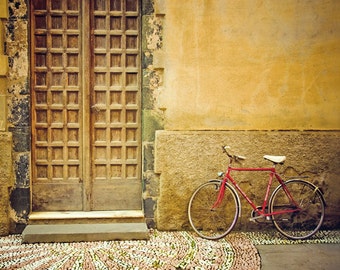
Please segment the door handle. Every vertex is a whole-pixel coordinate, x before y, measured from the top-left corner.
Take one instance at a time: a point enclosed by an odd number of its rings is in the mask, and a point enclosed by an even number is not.
[[[97,113],[101,112],[100,111],[100,106],[98,104],[94,104],[96,105],[91,106],[91,111]]]

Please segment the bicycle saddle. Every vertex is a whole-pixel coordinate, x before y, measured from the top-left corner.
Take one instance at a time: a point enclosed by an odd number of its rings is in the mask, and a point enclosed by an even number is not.
[[[283,164],[286,159],[286,156],[276,156],[266,155],[262,157],[265,157],[263,158],[270,161],[276,164]]]

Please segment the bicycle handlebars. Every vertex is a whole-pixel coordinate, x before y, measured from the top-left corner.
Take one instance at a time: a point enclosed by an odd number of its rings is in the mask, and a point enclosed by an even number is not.
[[[223,145],[222,147],[222,151],[227,154],[227,156],[231,159],[236,161],[241,160],[245,160],[246,158],[246,157],[239,155],[237,155],[230,153],[230,148],[231,150],[230,146]]]

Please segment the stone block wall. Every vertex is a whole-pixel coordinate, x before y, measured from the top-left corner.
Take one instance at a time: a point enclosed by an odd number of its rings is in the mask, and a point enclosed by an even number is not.
[[[6,33],[5,37],[6,47],[6,54],[8,57],[9,68],[7,77],[8,81],[7,90],[7,102],[8,106],[7,119],[7,125],[8,131],[12,133],[12,159],[13,157],[12,167],[14,178],[14,184],[10,194],[9,202],[12,210],[10,214],[11,224],[10,231],[13,233],[20,233],[26,224],[30,208],[30,191],[29,187],[30,183],[29,176],[30,146],[30,100],[29,77],[28,43],[29,39],[28,28],[28,2],[24,0],[15,0],[13,1],[6,1],[8,4],[8,11],[9,15],[6,24]]]
[[[277,167],[278,171],[287,177],[298,176],[308,176],[308,180],[320,187],[323,191],[327,204],[324,228],[340,228],[340,222],[340,189],[339,185],[340,177],[340,132],[307,132],[289,131],[285,132],[271,131],[158,131],[156,135],[155,160],[155,171],[160,177],[160,191],[156,214],[157,228],[161,230],[177,230],[190,229],[187,213],[187,207],[191,195],[198,186],[210,179],[217,179],[217,172],[226,170],[228,159],[221,149],[221,144],[230,145],[236,154],[248,157],[241,165],[245,167],[258,166],[271,166],[270,162],[263,160],[263,155],[286,155],[287,159],[284,165]],[[261,206],[268,180],[268,175],[261,172],[251,173],[239,172],[232,175],[240,181],[240,186],[257,205]],[[234,229],[251,230],[258,230],[265,226],[270,229],[270,225],[259,225],[249,221],[251,209],[245,200],[241,198],[242,210],[242,215]],[[278,186],[274,181],[274,187]]]
[[[164,113],[158,101],[158,97],[163,88],[164,64],[161,57],[163,50],[163,41],[162,37],[163,33],[164,17],[164,6],[161,5],[165,1],[156,0],[142,0],[142,32],[144,36],[142,40],[142,70],[143,74],[142,85],[142,129],[143,163],[143,198],[146,221],[149,227],[156,227],[154,213],[157,206],[157,200],[159,193],[159,181],[158,177],[154,172],[154,151],[155,131],[164,129]]]

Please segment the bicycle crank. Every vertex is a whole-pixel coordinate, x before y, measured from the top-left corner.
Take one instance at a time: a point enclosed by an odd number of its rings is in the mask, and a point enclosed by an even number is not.
[[[259,207],[255,208],[259,211],[253,210],[252,209],[249,220],[253,222],[255,222],[261,224],[267,223],[271,223],[271,218],[270,216],[266,216],[258,213],[263,210],[261,206],[257,206]],[[267,206],[266,209],[267,211]]]

